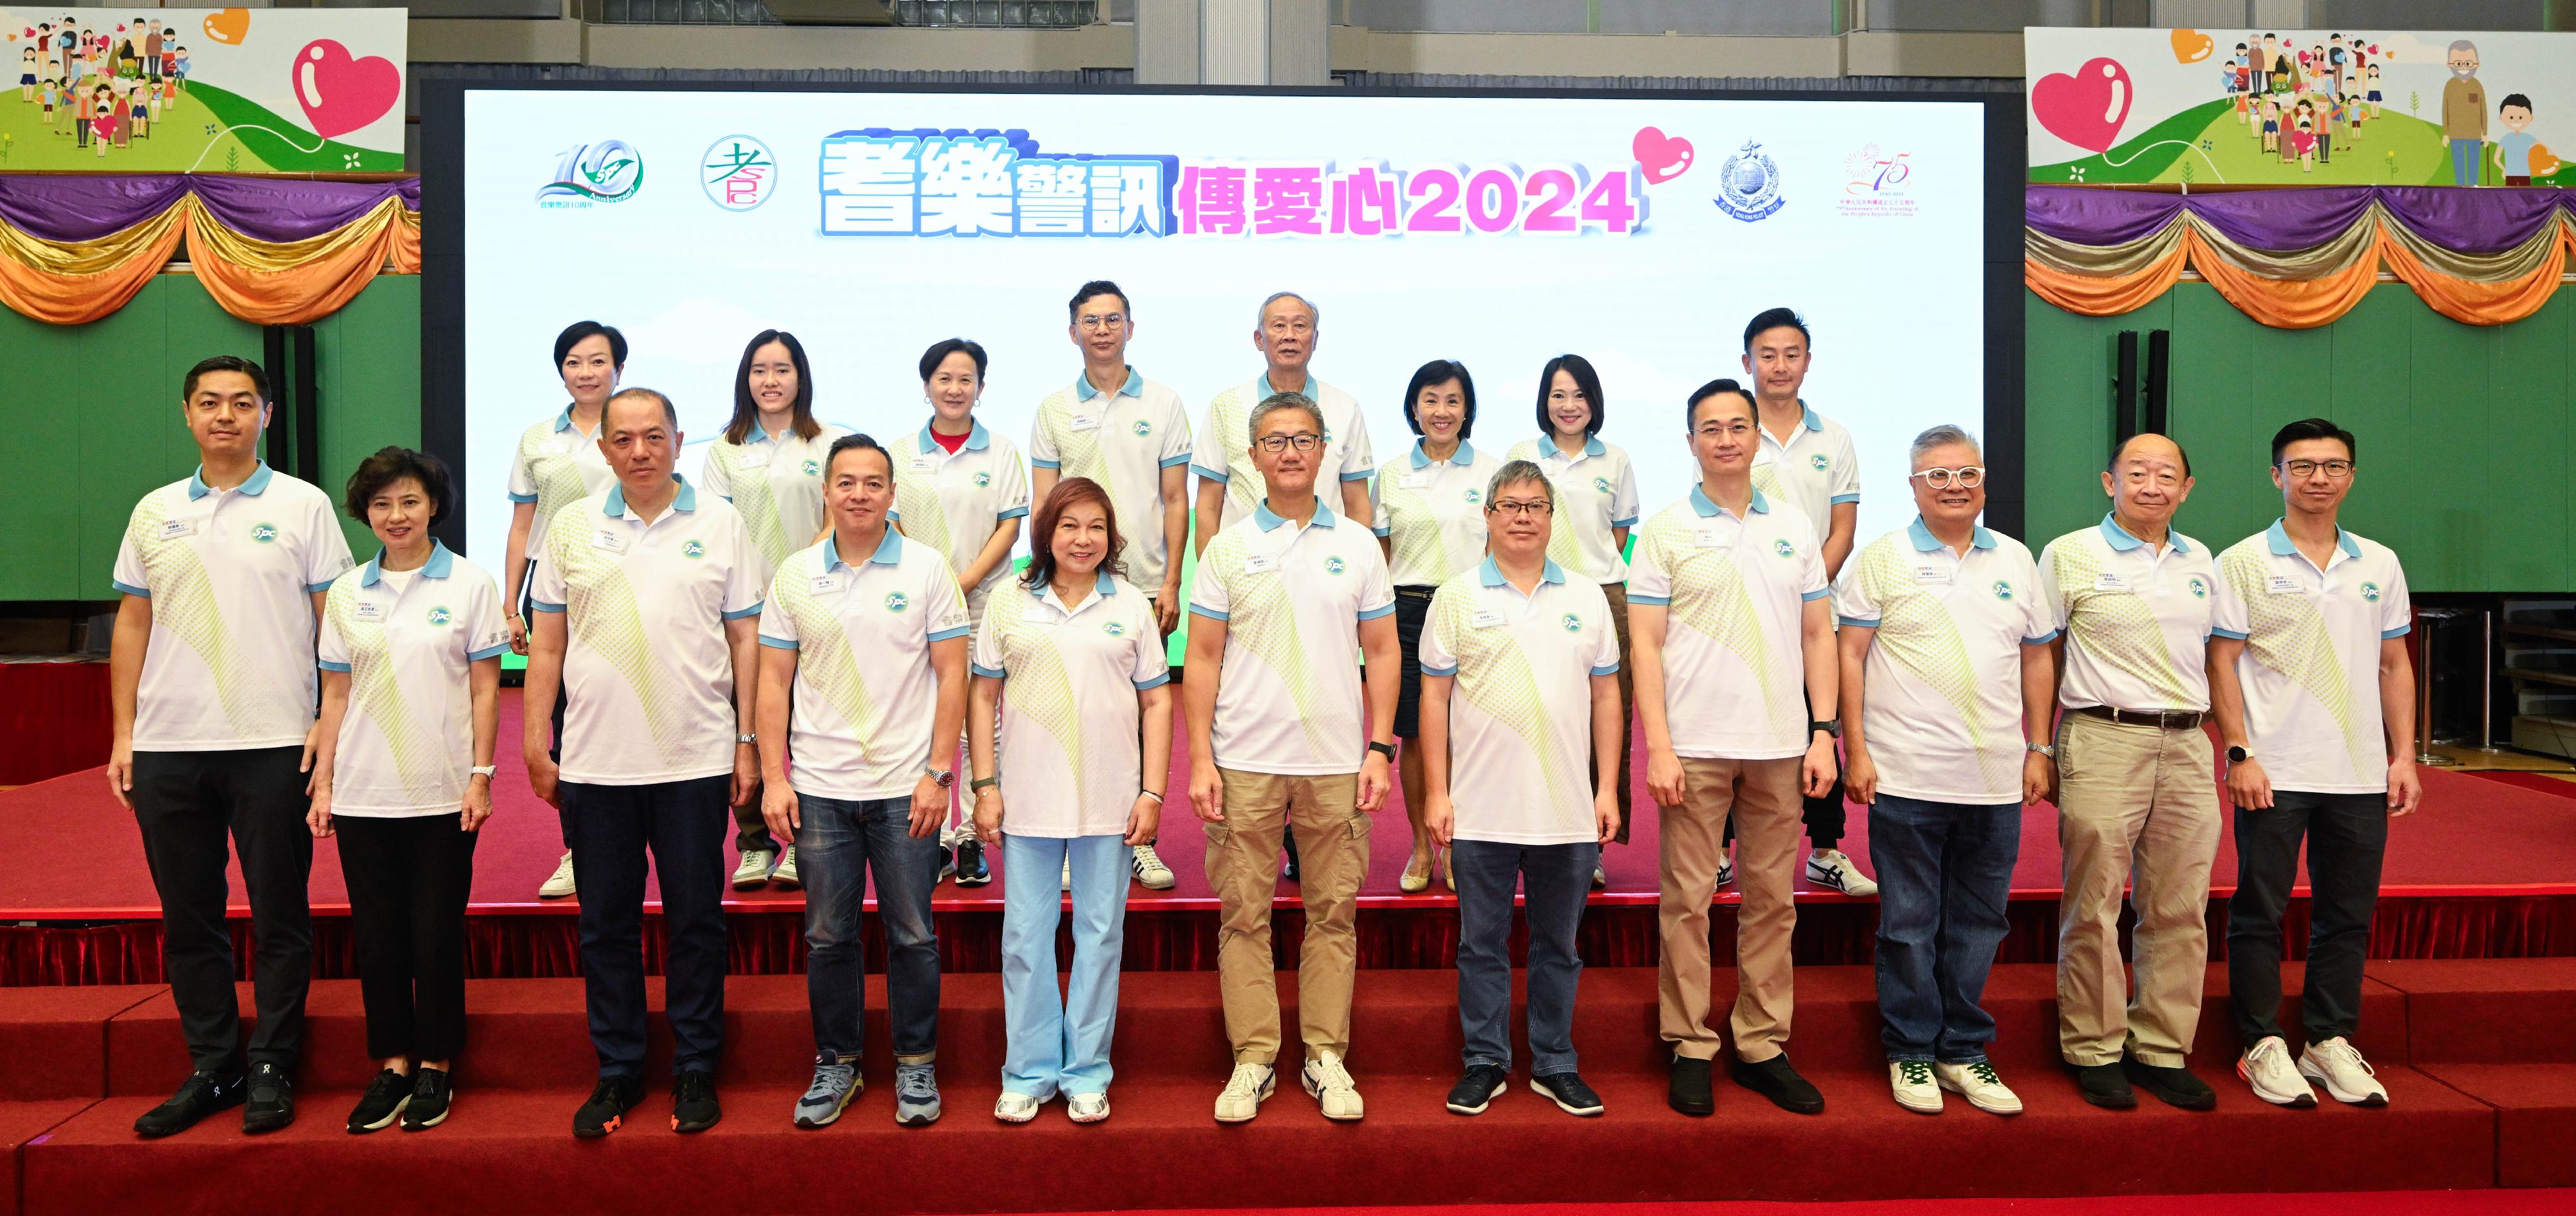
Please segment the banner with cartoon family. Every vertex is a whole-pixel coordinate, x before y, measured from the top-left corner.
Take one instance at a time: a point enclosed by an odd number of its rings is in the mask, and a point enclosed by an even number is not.
[[[2030,182],[2059,184],[2519,186],[2576,184],[2568,158],[2576,158],[2576,34],[2284,29],[2082,29],[2025,29]]]
[[[116,9],[0,6],[0,63],[16,64],[15,89],[0,97],[0,170],[134,172],[367,172],[403,170],[406,9]]]

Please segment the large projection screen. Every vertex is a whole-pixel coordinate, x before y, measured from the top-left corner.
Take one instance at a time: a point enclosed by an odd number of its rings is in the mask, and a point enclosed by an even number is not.
[[[665,390],[681,409],[690,476],[731,410],[732,379],[746,339],[771,326],[799,334],[813,358],[819,416],[885,437],[917,430],[928,416],[915,364],[927,344],[957,334],[992,352],[981,418],[1024,448],[1036,403],[1080,374],[1065,303],[1084,280],[1115,279],[1133,302],[1132,364],[1199,407],[1263,370],[1251,336],[1260,300],[1293,289],[1321,307],[1314,374],[1359,398],[1379,463],[1410,445],[1400,397],[1413,368],[1432,358],[1458,358],[1474,372],[1480,408],[1473,441],[1499,449],[1533,433],[1538,370],[1551,355],[1580,352],[1602,371],[1608,438],[1634,456],[1647,513],[1685,493],[1695,474],[1682,438],[1685,394],[1712,377],[1738,375],[1743,323],[1765,306],[1799,309],[1816,335],[1805,400],[1852,430],[1862,468],[1861,537],[1906,522],[1905,444],[1936,421],[1980,431],[1983,419],[1982,106],[1972,101],[1695,98],[652,90],[476,88],[464,90],[464,454],[471,495],[465,550],[499,573],[509,515],[504,490],[515,437],[566,403],[549,346],[564,324],[590,317],[621,327],[633,344],[623,383]]]

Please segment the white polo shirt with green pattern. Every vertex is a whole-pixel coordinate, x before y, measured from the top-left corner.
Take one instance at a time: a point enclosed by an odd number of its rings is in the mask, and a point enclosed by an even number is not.
[[[1548,553],[1570,576],[1600,584],[1620,583],[1627,577],[1627,565],[1614,529],[1635,527],[1642,511],[1636,475],[1624,449],[1589,436],[1581,452],[1562,453],[1548,435],[1514,444],[1506,454],[1505,461],[1525,459],[1536,462],[1557,490],[1558,504]]]
[[[1063,477],[1086,477],[1102,485],[1108,493],[1124,542],[1120,556],[1130,581],[1149,595],[1158,593],[1170,566],[1163,528],[1162,471],[1189,463],[1193,448],[1185,406],[1177,392],[1130,369],[1122,386],[1113,393],[1102,393],[1082,377],[1042,399],[1032,429],[1029,454],[1032,467],[1056,470]]]
[[[585,496],[606,492],[617,480],[599,447],[597,428],[586,433],[575,428],[569,404],[552,419],[531,425],[523,432],[513,453],[508,480],[508,497],[513,504],[532,503],[536,508],[525,551],[531,564],[542,548],[547,523],[566,506]],[[515,599],[519,589],[511,587],[504,595]]]
[[[1230,528],[1257,511],[1265,484],[1250,455],[1250,419],[1253,409],[1276,392],[1295,392],[1315,402],[1323,416],[1323,444],[1316,462],[1318,496],[1338,503],[1338,483],[1364,480],[1372,476],[1374,457],[1359,403],[1349,394],[1310,376],[1300,387],[1271,386],[1266,372],[1253,381],[1227,389],[1210,402],[1195,441],[1191,468],[1199,478],[1226,484],[1226,494],[1219,528]]]
[[[971,630],[963,597],[944,555],[926,544],[911,543],[889,526],[875,550],[855,566],[845,559],[834,536],[791,554],[776,573],[759,627],[762,646],[798,652],[789,741],[792,786],[801,795],[852,801],[909,797],[931,756],[938,684],[928,655],[931,643],[968,637]]]
[[[2386,791],[2389,759],[2378,672],[2382,643],[2411,631],[2411,604],[2403,568],[2386,546],[2340,529],[2327,565],[2320,570],[2292,541],[2278,520],[2270,528],[2233,546],[2218,557],[2218,586],[2212,633],[2246,642],[2235,669],[2243,692],[2249,745],[2275,789],[2320,793],[2366,794]]]
[[[1669,612],[1662,658],[1668,731],[1677,757],[1764,760],[1803,756],[1809,747],[1803,654],[1803,604],[1829,595],[1821,557],[1806,515],[1755,490],[1743,519],[1721,509],[1695,484],[1687,496],[1648,519],[1638,537],[1627,583],[1629,605],[1665,606]]]
[[[1189,611],[1227,625],[1212,736],[1213,759],[1222,769],[1275,775],[1356,774],[1365,754],[1363,690],[1357,624],[1393,613],[1395,596],[1379,546],[1370,531],[1343,523],[1319,497],[1312,520],[1302,527],[1289,523],[1258,501],[1249,517],[1223,530],[1200,556]]]
[[[1069,609],[1051,585],[1026,591],[1015,584],[988,604],[973,647],[972,672],[979,677],[1004,680],[996,762],[1004,804],[1004,832],[1047,839],[1120,834],[1142,788],[1139,692],[1169,683],[1164,645],[1150,600],[1131,584],[1099,571],[1091,593]]]
[[[1571,580],[1555,562],[1547,561],[1535,590],[1524,596],[1489,558],[1440,587],[1432,599],[1419,650],[1423,675],[1452,677],[1449,720],[1450,793],[1458,839],[1529,845],[1580,844],[1598,839],[1593,814],[1591,679],[1618,673],[1619,648],[1607,598],[1598,584]]]
[[[335,816],[410,817],[459,813],[473,763],[471,666],[510,649],[496,582],[490,575],[436,542],[426,564],[409,572],[383,571],[381,554],[332,582],[317,648],[320,668],[350,675],[350,692],[334,752],[331,810]]]
[[[1462,439],[1449,460],[1433,461],[1418,440],[1407,453],[1381,467],[1372,485],[1376,536],[1388,539],[1392,553],[1390,576],[1394,585],[1437,588],[1484,559],[1488,532],[1484,504],[1491,480],[1503,462]]]
[[[2054,626],[2067,634],[2059,703],[2070,709],[2097,706],[2144,712],[2205,712],[2209,706],[2205,647],[2212,627],[2216,571],[2211,553],[2197,541],[2173,530],[2164,546],[2150,546],[2121,528],[2108,513],[2098,525],[2062,535],[2046,547],[2039,560],[2041,589]]]
[[[1814,542],[1821,545],[1830,533],[1832,507],[1846,503],[1857,504],[1860,498],[1859,472],[1853,442],[1847,429],[1801,404],[1803,417],[1784,443],[1764,427],[1756,426],[1760,439],[1753,472],[1754,486],[1775,499],[1784,501],[1807,517],[1815,530]]]
[[[889,518],[899,522],[904,535],[944,557],[953,575],[961,572],[979,556],[1003,521],[1025,517],[1031,508],[1027,471],[1015,446],[978,422],[953,456],[938,444],[928,423],[916,434],[891,445],[897,502]],[[1011,574],[1012,561],[999,561],[977,586],[962,587],[971,617],[978,615],[991,591]]]
[[[788,553],[812,543],[824,524],[823,471],[831,444],[851,430],[825,422],[811,440],[798,435],[792,427],[774,436],[754,424],[743,443],[731,443],[719,438],[705,447],[699,487],[735,505],[767,569],[774,569]]]

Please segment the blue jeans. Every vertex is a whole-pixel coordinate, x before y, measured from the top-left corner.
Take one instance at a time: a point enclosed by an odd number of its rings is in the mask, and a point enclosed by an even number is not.
[[[2449,139],[2448,143],[2454,171],[2455,186],[2474,186],[2479,184],[2483,141],[2478,139]]]
[[[1002,1077],[1004,1091],[1040,1098],[1105,1093],[1113,1075],[1108,1057],[1114,1031],[1130,854],[1121,837],[1113,835],[1054,838],[1006,835],[1003,844],[1005,903],[1002,931],[1002,972],[1008,1039]],[[1060,874],[1069,857],[1072,872],[1073,956],[1068,992],[1060,997],[1056,982],[1056,933],[1062,907]]]
[[[1456,879],[1461,923],[1458,948],[1459,1002],[1466,1066],[1488,1064],[1509,1070],[1512,1056],[1508,1019],[1511,992],[1510,937],[1515,882],[1524,882],[1528,945],[1526,1014],[1534,1077],[1577,1070],[1571,1031],[1580,963],[1575,941],[1601,846],[1591,842],[1550,845],[1527,845],[1460,839],[1452,843],[1452,867]]]
[[[799,794],[800,824],[795,841],[805,893],[808,990],[817,1051],[845,1062],[859,1059],[863,1043],[865,967],[860,918],[870,870],[874,872],[880,917],[886,936],[888,1001],[894,1054],[897,1063],[927,1063],[934,1059],[941,977],[936,937],[932,926],[931,895],[939,878],[940,852],[937,835],[916,839],[909,834],[910,796],[851,802]]]
[[[1935,1060],[1956,1065],[1979,1062],[1995,1036],[1995,1021],[1979,1004],[1997,949],[2006,932],[2006,905],[2019,847],[2021,804],[1969,805],[1929,802],[1881,792],[1870,809],[1869,849],[1880,882],[1880,922],[1876,952],[1877,991],[1883,1022],[1883,1043],[1889,1060]]]
[[[649,847],[667,932],[666,1011],[673,1035],[675,1070],[712,1069],[722,1043],[727,940],[721,903],[727,885],[723,849],[728,823],[729,774],[655,784],[616,786],[565,782],[560,785],[561,810],[581,887],[578,932],[591,1034],[602,1075],[639,1076],[646,1054],[646,1011],[641,927]]]

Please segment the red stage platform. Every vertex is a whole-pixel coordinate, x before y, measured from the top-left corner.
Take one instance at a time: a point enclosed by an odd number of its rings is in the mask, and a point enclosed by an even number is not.
[[[2372,954],[2386,958],[2576,955],[2576,797],[2428,768],[2424,811],[2394,822]],[[109,796],[101,770],[93,769],[0,793],[0,923],[0,968],[0,984],[158,982],[158,908],[132,817]],[[539,902],[533,892],[562,851],[555,812],[529,794],[514,747],[503,747],[494,815],[478,852],[469,937],[473,974],[490,978],[576,975],[571,902]],[[1170,892],[1130,891],[1126,966],[1133,970],[1209,968],[1214,962],[1214,900],[1203,875],[1200,824],[1177,804],[1164,820],[1162,853],[1179,880]],[[1363,899],[1363,966],[1447,967],[1454,959],[1455,901],[1440,888],[1416,897],[1396,893],[1409,839],[1399,805],[1376,816],[1372,868]],[[1594,896],[1583,939],[1587,962],[1602,966],[1651,966],[1655,956],[1656,825],[1639,763],[1639,811],[1630,844],[1605,851],[1609,889]],[[2052,961],[2059,880],[2054,807],[2027,810],[2004,961]],[[782,973],[802,970],[801,898],[793,892],[763,890],[727,902],[737,973]],[[1802,890],[1798,948],[1801,963],[1865,963],[1870,957],[1876,905],[1830,892]],[[996,970],[1001,882],[978,890],[943,884],[936,899],[944,960],[951,971]],[[317,968],[323,977],[352,976],[344,889],[331,841],[318,842],[310,892],[317,915]],[[1293,964],[1300,920],[1294,883],[1281,882],[1278,917],[1282,965]],[[2234,848],[2222,840],[2213,877],[2213,919],[2234,882]],[[1721,891],[1716,945],[1722,962],[1731,957],[1733,890]],[[1845,849],[1867,861],[1867,814],[1855,805]],[[502,739],[519,737],[518,694],[504,690]],[[2293,953],[2305,930],[2303,900],[2291,910]],[[1172,790],[1185,790],[1186,758],[1176,757]]]

